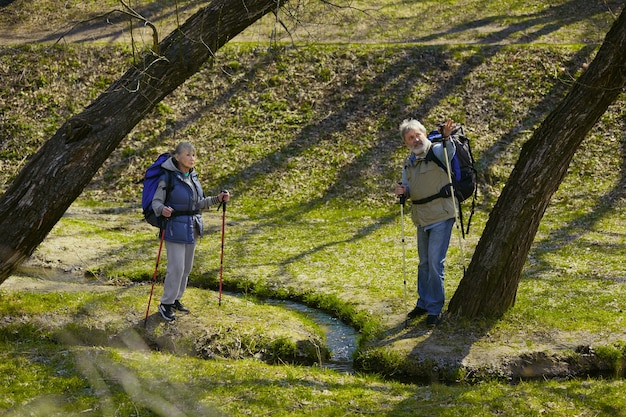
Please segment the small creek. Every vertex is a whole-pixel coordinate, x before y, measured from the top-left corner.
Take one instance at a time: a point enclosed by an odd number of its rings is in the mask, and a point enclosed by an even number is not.
[[[331,358],[322,364],[323,367],[345,373],[353,373],[353,355],[356,349],[357,345],[358,332],[352,327],[347,325],[340,320],[328,314],[321,311],[296,302],[270,299],[265,301],[268,304],[279,306],[302,313],[321,327],[326,336],[326,343],[327,347],[331,352]]]
[[[358,333],[355,329],[336,318],[320,310],[296,302],[272,299],[267,299],[265,303],[296,311],[304,315],[321,327],[326,337],[326,347],[331,351],[331,358],[322,363],[323,367],[345,373],[353,373],[353,355],[357,348]],[[6,280],[1,286],[5,287],[16,286],[22,289],[58,291],[64,285],[69,289],[75,290],[79,289],[91,291],[95,288],[93,283],[84,281],[82,276],[73,280],[72,275],[66,272],[54,274],[47,270],[41,272],[39,268],[28,267],[22,267],[22,273],[40,279],[32,280],[20,279],[13,277]],[[102,285],[100,290],[111,290],[117,288],[113,286]],[[241,296],[241,294],[229,293],[234,296]]]

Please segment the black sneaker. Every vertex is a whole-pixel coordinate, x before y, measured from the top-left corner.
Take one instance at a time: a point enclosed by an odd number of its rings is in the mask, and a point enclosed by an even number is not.
[[[175,300],[174,304],[172,305],[174,309],[184,313],[189,313],[190,311],[187,307],[182,304],[179,300]]]
[[[426,324],[429,326],[436,326],[440,323],[441,315],[428,315],[426,320]]]
[[[173,305],[160,304],[158,307],[158,310],[162,317],[167,321],[172,321],[176,318]]]
[[[424,309],[420,307],[415,307],[414,309],[407,314],[407,317],[411,319],[427,314],[427,310]]]

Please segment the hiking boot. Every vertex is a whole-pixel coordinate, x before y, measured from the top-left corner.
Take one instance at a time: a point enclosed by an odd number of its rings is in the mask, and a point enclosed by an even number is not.
[[[407,317],[411,319],[427,314],[427,310],[424,309],[416,306],[414,309],[407,314]]]
[[[429,326],[436,326],[440,323],[441,317],[441,315],[428,315],[426,321],[426,325]]]
[[[158,305],[158,310],[161,315],[165,320],[169,322],[175,320],[176,316],[175,316],[173,304],[169,305],[163,304]]]
[[[189,313],[190,311],[187,307],[182,304],[179,300],[175,300],[173,307],[174,309],[184,313]]]

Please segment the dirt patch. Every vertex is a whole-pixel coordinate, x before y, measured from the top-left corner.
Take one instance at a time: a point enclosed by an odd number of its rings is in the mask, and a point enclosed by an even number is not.
[[[356,360],[355,367],[384,375],[397,380],[429,384],[441,382],[445,383],[472,382],[497,379],[510,382],[525,380],[583,378],[594,377],[626,377],[626,365],[623,360],[598,352],[613,342],[619,342],[620,338],[602,339],[590,334],[555,332],[553,343],[527,347],[540,340],[531,334],[522,341],[485,341],[483,337],[447,331],[444,324],[437,328],[429,329],[422,323],[412,323],[411,334],[399,335],[377,342],[367,350],[362,351]],[[621,355],[616,349],[613,354]]]

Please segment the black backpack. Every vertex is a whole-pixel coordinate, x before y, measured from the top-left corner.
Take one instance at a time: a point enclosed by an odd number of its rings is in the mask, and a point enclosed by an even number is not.
[[[458,205],[461,228],[464,237],[469,231],[472,217],[475,210],[475,202],[477,195],[477,172],[474,166],[474,159],[471,150],[469,138],[464,134],[463,127],[460,126],[452,132],[450,139],[454,141],[456,147],[456,151],[450,167],[451,172],[452,184],[448,184],[441,189],[437,194],[412,202],[415,204],[423,204],[438,198],[445,198],[451,196],[450,189],[452,185]],[[466,229],[463,228],[463,218],[461,204],[460,203],[472,197],[471,209]],[[426,156],[424,161],[433,161],[445,171],[448,169],[445,163],[441,161],[434,155],[432,146]],[[428,134],[428,139],[433,143],[442,142],[443,136],[440,130],[434,130]]]

